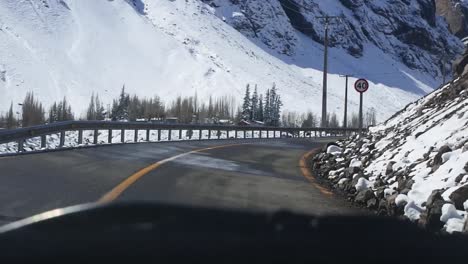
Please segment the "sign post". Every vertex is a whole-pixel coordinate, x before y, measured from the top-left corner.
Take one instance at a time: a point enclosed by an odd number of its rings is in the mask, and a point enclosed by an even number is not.
[[[369,84],[367,80],[363,79],[358,79],[355,83],[354,87],[357,92],[360,93],[360,98],[359,117],[359,129],[362,134],[363,124],[363,93],[365,93],[369,88]]]

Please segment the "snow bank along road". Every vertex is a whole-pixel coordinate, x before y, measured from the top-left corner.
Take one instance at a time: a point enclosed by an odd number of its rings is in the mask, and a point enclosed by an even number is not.
[[[351,209],[341,200],[311,184],[300,170],[300,159],[305,153],[324,144],[326,142],[301,139],[247,142],[232,141],[214,142],[191,142],[124,145],[0,158],[0,224],[45,211],[72,205],[91,202],[128,201],[154,201],[166,203],[221,208],[235,208],[266,211],[282,209],[313,214],[330,214],[353,213],[355,209]]]

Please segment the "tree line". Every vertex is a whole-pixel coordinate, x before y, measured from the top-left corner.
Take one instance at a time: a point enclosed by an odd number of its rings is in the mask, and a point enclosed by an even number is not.
[[[249,83],[246,87],[241,112],[241,119],[248,122],[259,122],[264,124],[268,126],[279,126],[281,123],[281,111],[282,103],[280,95],[279,96],[275,83],[271,89],[267,89],[265,96],[258,93],[257,85],[256,84],[252,93],[251,92]]]
[[[310,112],[305,113],[300,113],[292,111],[285,111],[282,115],[281,120],[282,126],[289,127],[295,127],[308,128],[319,127],[321,122],[320,117],[309,111]],[[363,127],[368,127],[377,125],[376,116],[376,112],[375,108],[371,108],[366,111],[363,117]],[[344,127],[344,121],[340,121],[335,112],[327,115],[325,127],[335,128]],[[347,128],[359,128],[359,113],[352,113],[350,118],[348,118],[347,123]]]
[[[16,112],[12,101],[6,114],[0,114],[0,128],[2,127],[7,129],[11,129],[21,127],[27,127],[31,126],[64,121],[75,120],[75,116],[69,103],[66,97],[59,101],[54,103],[47,111],[41,102],[35,96],[33,92],[27,92],[25,98],[22,102],[17,104],[18,107]]]
[[[112,100],[112,104],[105,105],[101,100],[98,94],[92,94],[84,116],[80,120],[146,121],[163,122],[169,118],[176,119],[179,123],[214,124],[236,124],[242,121],[271,126],[300,127],[319,127],[319,118],[311,112],[301,113],[286,111],[282,112],[282,101],[275,85],[265,91],[265,95],[259,93],[256,84],[251,91],[251,86],[247,84],[242,105],[237,105],[236,100],[233,96],[209,97],[207,102],[200,100],[196,94],[192,96],[179,96],[166,105],[158,95],[149,98],[145,97],[141,98],[136,95],[129,95],[123,86],[119,95]],[[59,101],[53,103],[47,110],[35,96],[33,92],[28,92],[23,102],[18,104],[16,110],[12,102],[6,114],[0,114],[0,127],[9,129],[71,120],[77,120],[73,111],[66,97]],[[365,113],[364,120],[364,127],[376,125],[376,110],[372,108]],[[335,113],[330,113],[327,117],[326,127],[338,127],[342,126]],[[354,113],[348,121],[348,127],[358,128],[359,123],[358,114]]]
[[[125,90],[124,86],[118,98],[114,99],[110,111],[109,118],[114,121],[124,120],[129,121],[163,121],[167,118],[174,118],[180,123],[216,123],[223,119],[234,120],[236,111],[236,101],[234,97],[224,96],[217,98],[209,97],[208,103],[200,102],[197,95],[184,97],[180,96],[177,97],[167,105],[161,100],[159,96],[155,96],[152,98],[140,98],[136,95],[130,96]],[[91,102],[88,108],[88,112],[94,113],[98,104]]]
[[[239,110],[236,104],[236,99],[231,96],[224,96],[216,98],[210,96],[208,102],[201,102],[196,94],[193,96],[179,96],[166,105],[158,95],[151,98],[141,98],[136,95],[129,95],[123,86],[118,97],[112,100],[112,104],[106,106],[100,99],[98,94],[92,94],[84,116],[79,120],[145,121],[162,122],[168,118],[176,119],[180,123],[234,123]],[[52,104],[50,108],[46,110],[43,105],[35,96],[33,92],[28,92],[25,97],[22,103],[18,103],[17,109],[11,102],[8,111],[4,114],[0,114],[0,128],[5,128],[10,129],[71,120],[76,120],[74,112],[66,97],[59,101]]]

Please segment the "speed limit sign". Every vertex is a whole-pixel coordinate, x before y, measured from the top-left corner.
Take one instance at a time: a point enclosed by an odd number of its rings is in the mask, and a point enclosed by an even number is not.
[[[363,79],[358,79],[355,83],[354,87],[357,92],[362,93],[366,92],[369,88],[369,84],[367,80]]]

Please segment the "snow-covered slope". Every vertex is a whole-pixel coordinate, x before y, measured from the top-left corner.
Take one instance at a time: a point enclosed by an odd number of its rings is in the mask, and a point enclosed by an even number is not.
[[[318,39],[294,24],[286,13],[281,1],[238,1],[226,0],[210,5],[198,0],[1,0],[0,6],[0,109],[6,110],[11,101],[20,102],[27,91],[34,91],[41,101],[48,104],[66,95],[72,102],[73,109],[79,113],[84,110],[92,92],[98,92],[107,104],[116,96],[124,83],[130,93],[151,96],[156,93],[165,99],[198,93],[200,99],[228,94],[241,98],[246,83],[258,84],[261,90],[268,88],[275,82],[283,98],[284,108],[291,110],[320,112],[323,47]],[[330,55],[329,100],[330,112],[342,113],[344,80],[338,74],[350,74],[371,79],[371,89],[365,96],[365,107],[377,109],[377,116],[381,120],[437,86],[441,79],[436,67],[429,62],[434,59],[432,53],[412,44],[411,53],[424,62],[413,67],[385,46],[389,43],[393,51],[403,48],[395,39],[390,43],[354,37],[338,38],[347,28],[343,28],[333,34]],[[414,13],[411,24],[424,25],[431,39],[441,39],[450,54],[458,53],[461,44],[448,34],[447,25],[437,18],[433,26],[418,17],[421,13]],[[354,19],[350,8],[341,3],[350,1],[311,1],[319,14],[342,14],[356,30],[367,21]],[[263,27],[252,35],[237,24],[243,24],[241,3],[249,3],[250,16],[262,23]],[[350,112],[357,111],[358,95],[351,91]],[[323,27],[314,22],[318,38],[323,35]],[[390,1],[378,1],[383,11],[390,6]],[[358,55],[351,46],[355,44],[361,47]],[[369,13],[370,21],[378,18]],[[411,4],[410,10],[420,10]],[[305,14],[311,18],[315,13]]]
[[[367,137],[355,137],[339,143],[341,148],[329,148],[329,155],[323,154],[317,157],[324,177],[331,181],[336,188],[347,191],[355,201],[368,207],[390,215],[403,214],[412,220],[417,220],[426,227],[436,230],[444,225],[447,232],[462,231],[468,209],[468,114],[468,75],[464,75],[444,87],[413,103],[381,125],[373,128]],[[464,229],[468,233],[468,222]]]
[[[436,6],[432,0],[399,1],[389,0],[364,1],[348,0],[323,1],[315,0],[304,1],[298,0],[275,0],[266,2],[262,0],[205,0],[215,6],[220,6],[219,12],[227,21],[251,39],[257,40],[269,48],[290,56],[300,54],[301,41],[296,32],[297,30],[307,35],[316,42],[323,43],[324,35],[324,20],[319,18],[326,15],[337,16],[330,25],[330,37],[329,44],[333,47],[340,47],[356,58],[362,57],[370,45],[377,47],[396,60],[401,62],[412,69],[416,69],[434,76],[441,76],[441,54],[446,52],[448,57],[452,57],[459,52],[459,43],[450,33],[441,17],[436,16]],[[240,15],[232,16],[232,10]]]

